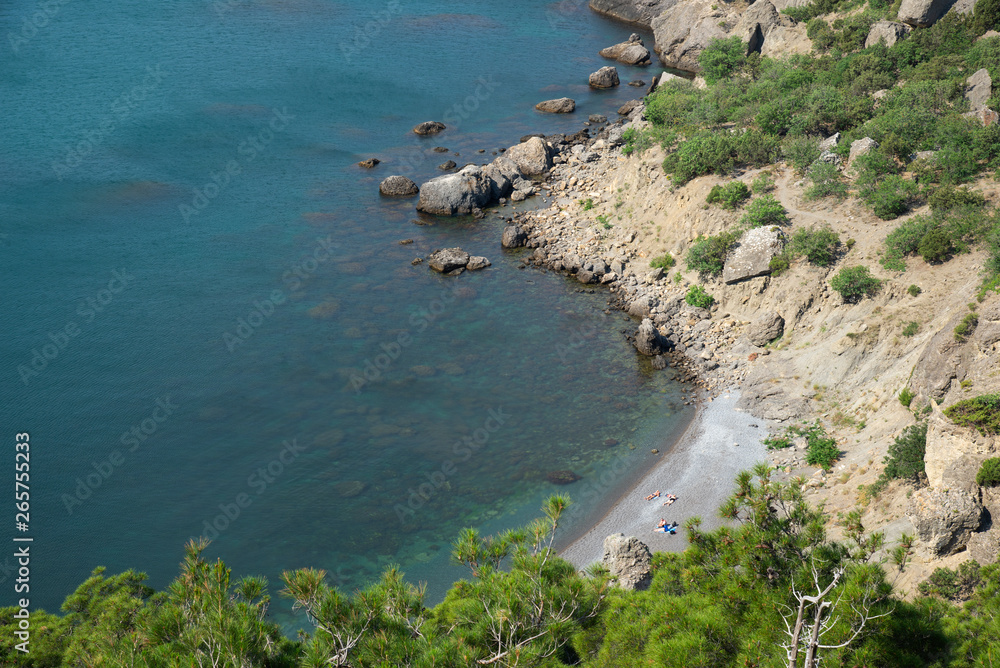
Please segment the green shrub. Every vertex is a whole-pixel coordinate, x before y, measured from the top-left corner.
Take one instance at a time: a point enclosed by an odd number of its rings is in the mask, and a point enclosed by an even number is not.
[[[946,259],[952,251],[952,245],[951,238],[945,230],[939,227],[934,227],[929,230],[921,239],[918,246],[918,252],[925,261],[929,263],[937,263]]]
[[[768,194],[753,199],[747,206],[745,214],[740,218],[740,224],[751,228],[776,225],[786,225],[789,221],[786,210],[773,195]]]
[[[920,241],[936,224],[932,218],[925,216],[917,216],[902,223],[884,239],[885,248],[880,263],[887,269],[894,271],[906,271],[905,256],[918,253]]]
[[[910,206],[916,198],[918,191],[917,184],[898,175],[893,174],[885,177],[876,184],[870,188],[859,192],[860,197],[872,210],[875,215],[884,220],[892,220],[907,212]]]
[[[746,61],[747,45],[737,35],[726,39],[713,38],[709,44],[701,53],[698,58],[702,75],[710,85],[729,77],[734,72],[743,66]]]
[[[931,208],[935,213],[944,212],[957,208],[968,207],[981,207],[985,205],[985,197],[980,193],[968,190],[966,187],[956,188],[952,186],[943,186],[933,191],[928,198],[928,202]]]
[[[770,272],[772,276],[779,276],[787,271],[790,267],[791,263],[794,258],[790,250],[787,248],[777,255],[771,258],[769,265]]]
[[[751,189],[753,193],[758,195],[767,193],[775,189],[775,181],[769,172],[762,172],[755,177],[751,184]]]
[[[902,330],[903,336],[908,337],[912,337],[918,332],[920,327],[919,322],[911,321],[906,324]]]
[[[954,328],[954,337],[956,342],[964,342],[974,331],[978,323],[978,317],[974,312],[966,315],[960,323]]]
[[[980,566],[977,561],[970,560],[960,564],[957,570],[939,567],[923,582],[918,585],[918,591],[925,596],[934,596],[957,603],[968,600],[983,581],[980,572]]]
[[[593,198],[588,198],[584,200],[579,200],[582,206],[584,211],[588,211],[594,208]]]
[[[1000,485],[1000,458],[991,458],[984,461],[977,473],[976,480],[977,484],[984,487],[992,487]]]
[[[976,428],[980,433],[987,435],[1000,433],[1000,393],[990,395],[982,395],[974,398],[961,401],[945,409],[944,414],[957,424],[963,426]]]
[[[797,230],[792,236],[790,247],[794,254],[804,256],[812,263],[818,266],[825,267],[832,265],[836,260],[836,251],[840,243],[838,234],[828,226],[818,228]]]
[[[627,156],[633,153],[641,153],[652,146],[653,142],[652,132],[637,130],[631,126],[621,135],[624,142],[622,149],[622,153]]]
[[[919,474],[925,471],[924,457],[926,450],[926,444],[927,424],[925,423],[909,426],[899,435],[889,447],[888,454],[884,459],[885,466],[884,475],[890,479],[912,479],[916,480]]]
[[[692,285],[687,292],[685,296],[685,300],[687,304],[700,308],[710,308],[714,302],[714,298],[710,295],[699,285]]]
[[[827,470],[831,468],[833,464],[840,456],[840,452],[836,445],[835,439],[827,436],[824,429],[817,423],[813,427],[800,431],[807,439],[807,463],[811,465],[817,465]]]
[[[660,268],[664,270],[667,270],[671,268],[676,264],[676,261],[669,252],[664,255],[654,258],[650,261],[650,267],[655,268]]]
[[[922,293],[922,289],[918,285],[912,284],[908,287],[907,291],[912,297],[916,297]]]
[[[686,257],[687,269],[697,271],[702,274],[712,276],[722,274],[726,257],[738,238],[737,233],[732,231],[713,236],[699,236],[688,250]]]
[[[784,449],[792,446],[793,444],[792,440],[787,434],[783,436],[772,436],[770,435],[761,441],[769,450],[776,449]]]
[[[842,179],[836,166],[826,162],[816,162],[808,169],[808,175],[813,184],[805,189],[804,196],[808,201],[830,196],[841,198],[846,197],[848,192],[847,185]]]
[[[835,38],[835,33],[830,27],[828,23],[821,18],[817,17],[808,21],[807,26],[807,36],[812,42],[813,50],[817,52],[825,52],[834,44]],[[797,10],[806,8],[793,8]]]
[[[807,169],[818,159],[822,152],[819,148],[819,139],[802,136],[787,137],[781,147],[783,157],[795,170],[799,174],[805,174]]]
[[[981,35],[987,31],[1000,29],[1000,0],[980,0],[975,4],[971,22],[971,26],[976,33]]]
[[[733,181],[724,186],[717,185],[712,188],[706,199],[707,203],[712,204],[720,204],[723,208],[732,210],[741,205],[741,203],[750,197],[750,190],[742,181]]]
[[[867,267],[862,266],[844,267],[831,279],[830,284],[833,289],[840,293],[846,303],[854,303],[865,297],[875,296],[881,287],[882,281],[872,276]]]
[[[903,406],[908,408],[911,404],[914,397],[915,396],[911,390],[907,387],[900,391],[898,398],[900,402]]]

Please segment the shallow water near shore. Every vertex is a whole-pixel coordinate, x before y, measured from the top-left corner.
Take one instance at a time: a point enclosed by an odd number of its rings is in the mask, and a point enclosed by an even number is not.
[[[67,2],[17,47],[0,74],[0,93],[8,108],[0,155],[0,237],[7,315],[0,342],[4,436],[29,431],[32,445],[32,604],[52,610],[98,565],[149,572],[151,586],[164,587],[176,574],[186,540],[203,533],[214,539],[208,556],[223,558],[238,575],[265,574],[276,592],[282,569],[323,567],[342,588],[361,587],[390,563],[399,563],[411,580],[427,580],[433,601],[463,572],[446,564],[450,542],[463,525],[495,530],[531,520],[544,496],[560,490],[581,500],[565,527],[571,533],[649,464],[650,454],[689,413],[671,372],[654,372],[623,339],[624,316],[605,312],[607,296],[554,274],[519,268],[519,254],[500,251],[501,221],[415,219],[414,201],[379,198],[378,181],[397,172],[423,182],[446,160],[484,162],[526,133],[576,131],[591,112],[608,115],[642,90],[589,91],[586,75],[605,64],[596,51],[626,38],[631,29],[594,16],[581,2],[465,2],[460,15],[446,2],[186,1],[163,5],[121,0],[95,7]],[[447,279],[410,260],[449,245],[491,258],[491,269]],[[19,36],[38,5],[19,1],[0,8],[0,27]],[[539,115],[533,103],[563,95],[577,98],[575,115]],[[450,128],[436,137],[418,138],[409,129],[424,120],[443,120]],[[553,471],[571,471],[583,478],[563,487],[548,481]],[[660,70],[618,66],[623,82]],[[374,155],[384,161],[373,171],[354,163]],[[12,589],[5,587],[0,605],[12,604]],[[290,625],[287,603],[275,615]]]

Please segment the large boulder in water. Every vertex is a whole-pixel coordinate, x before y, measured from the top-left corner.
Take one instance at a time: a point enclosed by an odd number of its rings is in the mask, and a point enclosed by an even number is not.
[[[513,225],[508,225],[504,230],[502,234],[501,245],[505,248],[516,248],[524,246],[528,238],[527,233],[519,226],[515,224]]]
[[[458,269],[464,269],[468,264],[470,260],[470,254],[459,248],[437,249],[426,258],[430,268],[441,273],[449,273]]]
[[[725,283],[731,284],[753,277],[770,274],[770,260],[781,253],[784,247],[784,235],[777,226],[765,226],[751,229],[742,235],[733,251],[729,253],[723,268],[723,279]]]
[[[650,318],[644,318],[641,323],[636,335],[634,343],[639,353],[650,357],[662,354],[669,349],[669,344],[659,332]]]
[[[618,587],[627,590],[644,590],[648,588],[652,580],[651,555],[648,547],[634,536],[626,537],[620,533],[608,536],[604,542],[604,552],[602,558],[602,563],[615,578]]]
[[[532,137],[527,141],[509,148],[503,156],[514,162],[524,176],[534,176],[544,174],[552,167],[552,150],[545,141],[537,137]]]
[[[593,73],[589,77],[589,85],[594,88],[610,88],[618,86],[620,81],[616,67],[610,66],[606,66]]]
[[[546,113],[572,113],[575,109],[575,100],[565,97],[556,99],[544,101],[535,105],[535,110]]]
[[[419,124],[413,128],[413,132],[423,136],[436,134],[446,129],[446,127],[443,123],[435,121],[428,121]]]
[[[464,215],[471,214],[473,210],[487,205],[492,200],[494,183],[481,167],[470,165],[457,172],[432,179],[420,187],[420,198],[416,209],[422,212],[437,215]]]
[[[416,195],[419,189],[416,184],[409,178],[399,175],[392,175],[383,180],[380,184],[379,189],[381,194],[386,196],[401,197]]]
[[[637,34],[633,34],[628,41],[624,42],[602,49],[599,53],[602,57],[614,59],[625,64],[634,65],[647,65],[651,62],[649,50],[644,45],[641,39]]]

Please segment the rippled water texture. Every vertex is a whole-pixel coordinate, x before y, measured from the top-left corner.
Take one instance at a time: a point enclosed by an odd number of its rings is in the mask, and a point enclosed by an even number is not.
[[[3,260],[2,439],[27,430],[32,442],[32,602],[53,609],[96,566],[143,569],[158,588],[175,576],[185,540],[203,533],[216,538],[209,550],[241,574],[265,573],[275,585],[282,569],[314,565],[348,588],[362,585],[388,563],[400,563],[411,578],[429,580],[433,599],[461,572],[446,566],[450,540],[463,525],[491,530],[534,518],[541,497],[560,489],[578,498],[577,528],[639,469],[685,415],[669,372],[653,372],[622,339],[623,316],[605,313],[606,294],[582,294],[565,278],[528,269],[499,248],[500,222],[462,219],[414,225],[414,200],[380,200],[377,181],[395,172],[426,181],[446,159],[482,161],[528,132],[576,131],[589,112],[609,114],[639,89],[589,92],[586,75],[604,64],[596,51],[627,37],[629,29],[595,17],[581,2],[463,2],[393,2],[118,0],[100,3],[5,3],[0,12],[5,42],[0,87],[5,113],[0,159],[0,254]],[[492,259],[492,269],[445,279],[410,260],[453,244]],[[532,104],[564,94],[578,99],[576,115],[539,116]],[[432,118],[451,126],[436,138],[420,139],[409,128]],[[548,479],[554,471],[571,471],[583,479],[561,488]],[[374,155],[384,161],[375,171],[360,170],[354,163]],[[653,72],[620,68],[624,81]],[[12,603],[12,588],[3,585],[2,605]]]

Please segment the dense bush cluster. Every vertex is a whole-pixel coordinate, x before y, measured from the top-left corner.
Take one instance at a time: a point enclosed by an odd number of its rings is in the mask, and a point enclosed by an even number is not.
[[[871,297],[878,293],[883,282],[872,275],[866,266],[854,266],[841,269],[830,281],[830,286],[841,295],[845,302],[852,303],[859,301],[865,297]]]
[[[710,204],[718,204],[726,209],[735,209],[750,197],[750,190],[742,181],[733,181],[723,186],[719,185],[713,186],[705,201]]]
[[[1000,458],[991,458],[984,461],[979,471],[977,472],[976,481],[978,485],[991,487],[1000,485]]]
[[[987,394],[958,402],[944,410],[944,414],[957,424],[974,428],[985,435],[1000,434],[1000,394]]]

